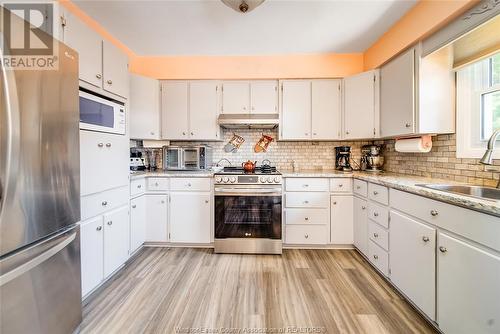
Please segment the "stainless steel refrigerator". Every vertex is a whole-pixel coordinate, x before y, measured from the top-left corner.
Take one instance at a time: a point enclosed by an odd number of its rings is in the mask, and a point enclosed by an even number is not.
[[[81,322],[81,285],[79,233],[80,207],[78,72],[78,56],[75,51],[56,41],[59,52],[59,70],[13,70],[0,65],[0,272],[0,333],[72,333]],[[7,50],[5,45],[2,50],[2,64]],[[0,31],[0,38],[5,38],[4,31]]]

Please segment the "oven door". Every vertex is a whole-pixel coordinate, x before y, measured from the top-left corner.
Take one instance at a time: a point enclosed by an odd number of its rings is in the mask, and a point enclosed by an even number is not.
[[[199,149],[197,148],[183,148],[183,165],[184,169],[195,170],[200,169],[199,158]]]
[[[178,170],[182,169],[182,157],[181,148],[177,147],[168,147],[168,146],[164,148],[164,157],[163,155],[164,162],[163,160],[164,169],[171,170]]]
[[[241,189],[237,188],[215,188],[215,239],[234,238],[257,238],[282,239],[282,203],[281,188],[256,189],[248,188]]]

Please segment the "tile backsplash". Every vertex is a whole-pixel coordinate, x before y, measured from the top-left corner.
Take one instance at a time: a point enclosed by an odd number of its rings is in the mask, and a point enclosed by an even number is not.
[[[214,153],[214,163],[223,158],[227,159],[234,165],[238,166],[243,162],[249,160],[261,162],[265,159],[269,160],[280,169],[292,169],[292,161],[296,161],[301,169],[332,169],[335,165],[335,156],[334,147],[344,145],[351,146],[352,156],[355,162],[359,163],[362,145],[374,143],[370,141],[289,142],[276,141],[277,135],[277,130],[240,129],[236,130],[223,129],[224,142],[209,142],[203,143],[213,147]],[[404,174],[454,180],[460,182],[478,185],[496,186],[500,173],[500,160],[494,160],[495,166],[486,166],[479,164],[479,159],[464,159],[456,158],[456,144],[455,135],[440,135],[433,137],[433,146],[430,153],[404,153],[396,152],[394,148],[394,140],[379,140],[374,142],[378,144],[384,144],[383,154],[385,158],[384,170]],[[237,152],[231,153],[226,153],[223,148],[232,137],[234,131],[246,140]],[[253,148],[263,134],[269,135],[275,139],[269,146],[267,152],[261,153],[255,153]],[[171,144],[188,144],[191,142],[182,142],[178,141]]]

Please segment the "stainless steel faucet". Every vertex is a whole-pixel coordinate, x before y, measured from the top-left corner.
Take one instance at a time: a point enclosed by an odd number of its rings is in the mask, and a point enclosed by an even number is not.
[[[493,151],[495,148],[495,144],[497,139],[500,135],[500,129],[498,129],[493,132],[488,142],[487,149],[480,161],[481,164],[490,165],[494,164],[493,163]],[[500,179],[497,184],[497,188],[500,189]]]

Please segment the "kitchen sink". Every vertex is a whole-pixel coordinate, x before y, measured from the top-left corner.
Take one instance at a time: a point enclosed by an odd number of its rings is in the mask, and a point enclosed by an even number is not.
[[[491,187],[478,186],[460,185],[436,184],[417,184],[417,186],[428,188],[445,192],[468,196],[482,199],[493,200],[500,200],[500,189],[495,188]]]

